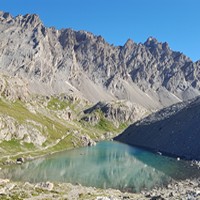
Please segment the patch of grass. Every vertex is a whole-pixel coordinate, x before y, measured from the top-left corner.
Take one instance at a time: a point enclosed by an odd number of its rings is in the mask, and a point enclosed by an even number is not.
[[[19,123],[24,124],[22,123],[26,123],[27,120],[32,120],[40,124],[44,127],[46,127],[46,130],[43,130],[42,134],[47,135],[48,133],[48,139],[50,139],[50,141],[54,141],[56,139],[60,138],[68,129],[67,127],[57,121],[54,120],[46,116],[39,113],[35,114],[31,113],[23,104],[23,103],[19,101],[13,102],[15,103],[9,102],[4,102],[4,101],[0,99],[0,112],[1,114],[5,114],[13,118]],[[35,128],[39,129],[39,127],[35,126]]]
[[[49,150],[56,151],[60,151],[64,149],[72,149],[73,148],[72,139],[72,135],[71,134],[69,135],[65,138],[62,140],[57,144],[49,149]]]
[[[114,124],[114,123],[107,119],[105,117],[101,110],[98,109],[93,113],[90,114],[95,115],[100,119],[99,121],[94,127],[97,131],[98,132],[100,133],[105,132],[111,132],[118,133],[122,131],[123,130],[128,127],[128,123],[122,123],[118,125],[120,126],[116,127]],[[91,124],[87,122],[81,121],[81,124],[86,127],[88,128],[93,126]]]
[[[9,198],[7,199],[18,200],[23,200],[25,198],[21,198],[20,195],[21,194],[13,194],[9,195]]]
[[[102,117],[97,125],[95,125],[95,127],[101,130],[108,131],[116,131],[116,129],[113,124],[113,123],[107,120],[103,117]]]
[[[52,110],[61,110],[65,109],[70,106],[70,102],[67,100],[59,100],[59,99],[55,97],[51,97],[50,101],[48,103],[47,108],[51,109]]]
[[[40,194],[43,193],[47,192],[47,190],[37,187],[36,186],[35,191]]]
[[[27,124],[27,120],[31,120],[36,122],[39,124],[41,124],[42,128],[40,126],[36,126],[32,125],[34,128],[38,129],[41,133],[47,137],[47,141],[45,143],[43,147],[55,143],[56,140],[59,139],[69,131],[68,123],[64,124],[65,123],[60,123],[59,119],[54,116],[52,117],[49,113],[49,116],[44,115],[41,113],[37,113],[35,114],[30,112],[21,101],[11,102],[7,102],[1,99],[0,100],[0,114],[4,115],[9,116],[15,119],[17,123],[26,125]],[[20,141],[16,140],[12,140],[10,141],[3,141],[0,145],[1,148],[4,155],[0,155],[1,156],[12,156],[12,154],[16,154],[19,153],[23,155],[28,151],[32,151],[34,152],[30,153],[31,156],[35,154],[34,151],[39,149],[32,144],[26,143],[20,143]],[[70,146],[72,141],[66,141],[65,145]],[[64,144],[63,146],[61,143],[59,149],[64,150],[61,148],[65,148]],[[70,143],[66,145],[67,142],[69,142]]]
[[[27,150],[31,150],[35,149],[35,147],[33,143],[28,143],[24,142],[23,144],[24,146]]]
[[[129,125],[129,123],[121,123],[119,126],[118,130],[122,131],[126,129]]]
[[[0,143],[0,147],[5,151],[0,155],[5,157],[0,158],[1,162],[6,162],[8,158],[13,161],[15,162],[18,157],[27,157],[29,153],[27,152],[33,152],[38,149],[31,143],[20,143],[20,141],[18,140],[13,139],[9,141],[4,141]]]
[[[25,125],[27,124],[32,126],[42,133],[47,139],[43,145],[41,149],[40,149],[32,144],[27,143],[18,141],[19,140],[4,141],[0,143],[1,157],[0,156],[1,161],[5,160],[8,155],[10,159],[14,159],[17,157],[26,157],[31,156],[33,157],[42,155],[57,151],[60,151],[74,148],[72,141],[75,141],[76,147],[81,146],[81,142],[70,134],[58,143],[54,145],[58,139],[64,138],[62,137],[73,130],[79,130],[83,135],[88,134],[92,139],[97,140],[106,132],[112,132],[117,134],[127,126],[126,124],[120,124],[119,128],[116,128],[114,124],[110,121],[106,119],[101,111],[97,109],[96,114],[100,120],[95,126],[87,122],[74,120],[70,122],[58,118],[54,111],[52,110],[45,109],[42,103],[36,103],[32,106],[39,106],[38,113],[33,113],[29,111],[24,103],[18,100],[15,102],[10,102],[0,98],[0,114],[3,115],[9,116],[15,119],[17,123]],[[80,108],[79,100],[75,101],[75,103],[71,104],[70,100],[66,99],[60,100],[52,96],[47,107],[54,109],[64,109],[68,107],[73,108],[77,113]],[[47,149],[43,148],[49,146]],[[30,122],[33,121],[33,123]]]
[[[9,141],[4,141],[0,143],[1,148],[6,149],[7,151],[7,153],[11,153],[23,151],[22,148],[22,146],[18,140],[15,140],[13,139]]]
[[[66,98],[65,100],[61,94],[60,98],[56,97],[51,97],[51,98],[48,103],[47,106],[47,108],[53,111],[63,110],[69,107],[72,112],[73,110],[73,113],[77,115],[78,113],[79,115],[79,112],[83,110],[83,107],[86,107],[82,103],[81,105],[81,101],[80,99],[74,100],[72,103],[72,100]]]

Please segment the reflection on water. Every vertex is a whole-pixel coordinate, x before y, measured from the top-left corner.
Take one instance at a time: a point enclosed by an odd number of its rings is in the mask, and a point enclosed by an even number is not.
[[[140,149],[116,142],[102,142],[93,147],[86,147],[74,150],[59,153],[43,158],[32,161],[19,166],[13,166],[0,171],[0,177],[7,178],[18,181],[40,182],[43,181],[52,181],[78,183],[87,186],[91,186],[103,188],[115,188],[123,190],[138,191],[145,188],[149,189],[157,185],[164,185],[172,179],[184,179],[193,176],[199,176],[199,170],[190,166],[188,162],[178,161],[174,159],[150,153]]]

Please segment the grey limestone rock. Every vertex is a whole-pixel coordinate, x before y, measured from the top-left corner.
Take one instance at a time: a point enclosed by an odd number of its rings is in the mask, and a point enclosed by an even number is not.
[[[130,39],[122,46],[115,46],[108,43],[100,36],[96,36],[89,32],[85,31],[75,31],[71,29],[56,30],[53,26],[49,28],[45,27],[38,16],[29,14],[22,16],[13,17],[8,13],[0,12],[0,47],[0,71],[16,77],[21,77],[27,81],[27,86],[31,93],[48,94],[54,94],[67,93],[72,90],[79,95],[83,96],[90,101],[97,103],[99,101],[109,101],[118,99],[123,100],[125,99],[138,104],[148,109],[156,109],[164,107],[180,101],[189,99],[199,95],[199,62],[194,63],[186,56],[179,52],[172,51],[167,43],[158,42],[155,38],[151,37],[143,44],[141,43],[137,44]]]
[[[41,147],[44,142],[46,141],[46,137],[37,129],[31,124],[33,123],[27,123],[21,124],[13,118],[9,116],[3,115],[1,115],[0,118],[0,142],[3,141],[9,141],[12,139],[19,140],[23,142],[32,143],[36,146]]]
[[[99,102],[92,107],[84,111],[85,114],[87,114],[89,115],[83,118],[86,121],[88,121],[95,125],[95,124],[99,122],[99,118],[98,115],[95,115],[95,112],[99,110],[100,111],[101,111],[104,117],[109,120],[113,122],[117,125],[117,124],[126,123],[132,123],[137,121],[142,118],[148,114],[148,110],[141,106],[130,102],[128,101],[116,101],[112,102]]]

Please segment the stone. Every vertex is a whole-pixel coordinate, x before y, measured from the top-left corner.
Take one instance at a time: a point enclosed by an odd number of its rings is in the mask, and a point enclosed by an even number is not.
[[[53,190],[54,186],[54,184],[50,182],[41,182],[43,183],[39,183],[34,186],[37,188],[41,188],[49,191]]]
[[[8,184],[6,184],[6,188],[8,191],[13,190],[16,186],[16,184],[12,183]]]
[[[23,157],[19,157],[21,158],[17,158],[16,161],[17,164],[21,164],[25,162],[23,161],[25,161]]]
[[[10,180],[8,179],[0,179],[0,185],[3,185],[10,182]]]
[[[106,197],[97,197],[96,200],[112,200],[110,198]]]
[[[0,188],[0,195],[6,195],[7,193],[5,188]]]
[[[91,139],[88,143],[88,146],[96,146],[96,142],[92,140]]]

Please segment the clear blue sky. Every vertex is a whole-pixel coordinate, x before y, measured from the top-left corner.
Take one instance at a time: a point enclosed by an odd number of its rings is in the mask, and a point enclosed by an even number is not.
[[[199,60],[200,58],[200,0],[0,0],[0,10],[9,12],[15,16],[19,14],[34,13],[38,14],[43,22],[47,26],[54,26],[59,29],[62,28],[71,28],[75,30],[87,30],[97,35],[101,35],[110,43],[117,45],[123,45],[129,37],[136,42],[145,42],[150,35],[162,42],[167,41],[172,49],[183,52],[194,61]]]

